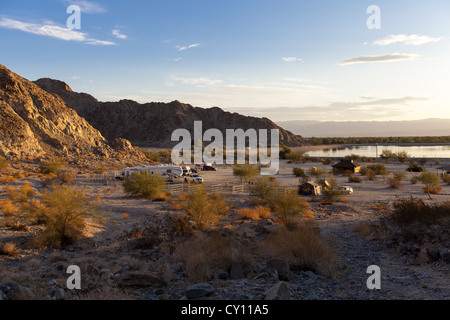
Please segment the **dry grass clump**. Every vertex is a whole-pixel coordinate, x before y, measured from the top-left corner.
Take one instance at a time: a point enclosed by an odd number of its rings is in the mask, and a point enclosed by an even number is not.
[[[310,221],[304,221],[294,226],[293,228],[292,224],[289,228],[281,226],[270,234],[267,239],[262,242],[260,246],[262,254],[272,257],[284,258],[289,263],[292,268],[296,268],[304,270],[311,270],[329,277],[336,278],[338,274],[338,257],[335,250],[322,238],[314,222]]]
[[[265,207],[261,206],[257,206],[256,208],[247,208],[239,209],[237,212],[237,219],[248,220],[252,220],[269,219],[271,216],[271,212],[270,208]]]
[[[62,184],[71,183],[73,182],[77,175],[77,171],[76,171],[73,169],[68,168],[64,168],[59,170],[58,170],[56,174],[57,178],[59,179]]]
[[[435,204],[426,202],[412,197],[408,199],[401,199],[394,202],[391,208],[384,213],[380,218],[383,227],[398,240],[408,242],[413,242],[420,243],[438,241],[445,239],[450,229],[450,201]]]
[[[0,243],[0,255],[14,256],[15,255],[19,252],[18,251],[15,244],[10,242],[6,243]]]
[[[216,231],[207,233],[200,233],[178,246],[175,251],[172,257],[175,261],[180,261],[184,263],[186,267],[186,274],[193,283],[198,282],[207,281],[211,279],[217,271],[229,270],[234,263],[240,263],[244,269],[251,264],[251,248],[231,240],[235,237],[225,236]]]
[[[352,231],[356,232],[357,233],[362,237],[368,239],[373,239],[377,231],[377,229],[375,225],[364,222],[357,222],[359,223],[355,223],[352,227]]]

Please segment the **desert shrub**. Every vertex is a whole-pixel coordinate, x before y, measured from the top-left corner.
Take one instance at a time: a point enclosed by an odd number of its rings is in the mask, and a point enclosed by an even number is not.
[[[266,219],[270,218],[271,214],[271,212],[269,208],[261,206],[257,206],[256,208],[247,208],[239,209],[237,212],[237,219],[241,219],[246,220],[246,219],[251,220],[255,220]]]
[[[185,200],[182,206],[183,210],[186,212],[187,216],[193,220],[195,225],[199,230],[203,230],[217,222],[228,212],[229,208],[227,203],[222,197],[215,193],[208,193],[202,185],[185,195]]]
[[[260,245],[260,250],[262,254],[270,257],[283,258],[289,263],[292,269],[312,270],[317,273],[333,278],[337,278],[339,269],[338,258],[336,252],[321,236],[316,225],[311,221],[306,221],[299,224],[294,228],[281,227],[273,231]]]
[[[20,179],[18,180],[25,178],[25,175],[20,171],[16,171],[13,176],[15,177],[13,178]]]
[[[348,178],[348,182],[353,183],[361,183],[363,182],[361,178],[362,177],[350,175]]]
[[[381,164],[374,164],[376,165],[371,165],[367,167],[369,169],[375,172],[376,175],[380,175],[384,177],[386,177],[389,173],[388,169],[383,165]]]
[[[429,193],[431,196],[431,194],[436,195],[441,194],[442,190],[442,188],[438,186],[433,186],[428,188],[426,187],[422,188],[423,192],[425,193]]]
[[[162,194],[165,193],[165,186],[166,182],[164,178],[161,177],[161,175],[151,175],[144,173],[135,173],[130,176],[125,178],[123,185],[125,193],[132,196],[148,199],[153,199]]]
[[[7,216],[14,216],[18,209],[16,205],[14,204],[12,200],[8,199],[2,199],[0,202],[0,209],[6,217]]]
[[[290,152],[285,155],[285,159],[289,160],[294,163],[304,163],[308,161],[309,159],[309,155],[305,155],[304,153],[300,152]]]
[[[168,230],[172,236],[184,236],[192,234],[193,230],[192,224],[191,223],[187,217],[182,215],[176,215],[172,216],[168,216],[166,219]]]
[[[406,177],[406,173],[402,171],[397,171],[395,172],[390,174],[387,181],[389,186],[392,188],[396,188],[398,189],[402,187],[402,182]]]
[[[447,201],[440,204],[426,204],[423,200],[412,198],[396,200],[393,204],[391,209],[387,211],[386,215],[382,217],[384,220],[388,220],[394,222],[399,225],[406,227],[415,223],[428,226],[436,224],[441,220],[450,218],[450,201]]]
[[[417,176],[415,176],[415,175],[411,177],[410,182],[410,183],[414,185],[418,183],[419,180]]]
[[[447,184],[448,185],[450,185],[450,174],[443,174],[442,177],[443,182]]]
[[[5,170],[9,167],[9,163],[8,162],[4,157],[0,156],[0,170]]]
[[[329,185],[325,188],[322,189],[322,193],[324,201],[329,203],[333,203],[335,201],[339,200],[340,197],[341,199],[341,194],[339,190],[339,186],[336,178],[332,176],[328,180]]]
[[[363,166],[360,168],[360,172],[359,172],[361,176],[366,176],[369,169],[365,166]]]
[[[408,152],[404,151],[400,151],[396,153],[395,156],[399,162],[403,164],[403,163],[407,162],[406,161],[410,156]]]
[[[279,184],[275,178],[266,176],[261,176],[257,178],[253,187],[253,191],[260,197],[264,200],[269,201],[273,194],[277,192]]]
[[[60,182],[64,184],[67,183],[72,183],[75,178],[76,178],[77,174],[77,173],[75,170],[71,169],[63,169],[65,168],[58,170],[57,174],[56,175]]]
[[[293,174],[297,177],[304,177],[306,175],[304,170],[300,168],[294,168],[293,170]]]
[[[413,161],[411,161],[408,168],[407,167],[406,171],[411,172],[424,172],[425,170],[424,168]]]
[[[75,242],[83,237],[83,232],[85,229],[88,218],[98,223],[104,222],[105,216],[101,213],[96,205],[89,201],[89,197],[86,197],[83,193],[72,187],[64,186],[59,186],[50,191],[45,192],[42,196],[41,201],[44,207],[41,213],[43,216],[45,227],[42,237],[42,241],[47,245],[52,246],[64,246]]]
[[[381,152],[380,157],[381,159],[385,161],[386,164],[390,159],[397,157],[396,156],[396,154],[390,150],[385,149]]]
[[[374,236],[377,232],[377,228],[375,225],[364,222],[358,222],[360,223],[355,223],[352,227],[352,231],[356,232],[357,233],[362,237],[368,239],[373,238]]]
[[[432,191],[436,191],[439,186],[441,182],[438,174],[430,171],[424,171],[419,177],[419,181],[423,183],[425,185],[424,189],[423,189],[425,193],[427,193],[430,199],[432,199],[431,195]]]
[[[233,167],[233,175],[241,178],[241,181],[247,181],[257,176],[260,172],[258,167],[254,165],[248,164],[238,164]]]
[[[8,175],[4,175],[0,176],[0,182],[5,185],[6,184],[12,183],[17,181],[17,180],[14,176]]]
[[[280,223],[285,225],[293,219],[303,215],[306,211],[310,207],[308,203],[295,192],[286,192],[284,193],[280,193],[275,196],[271,198],[270,203],[269,201],[271,211]]]
[[[201,233],[192,238],[187,240],[177,247],[172,257],[174,260],[182,262],[186,267],[185,273],[192,282],[202,282],[210,280],[218,271],[229,270],[234,263],[240,263],[245,270],[251,265],[252,259],[252,245],[244,246],[231,235],[223,234],[213,230],[213,232]]]
[[[326,170],[321,168],[312,167],[309,171],[308,169],[308,175],[315,177],[317,182],[324,177],[325,177],[326,173]]]
[[[46,174],[54,174],[56,175],[61,168],[65,166],[65,161],[62,159],[58,158],[54,158],[40,165],[40,172]]]

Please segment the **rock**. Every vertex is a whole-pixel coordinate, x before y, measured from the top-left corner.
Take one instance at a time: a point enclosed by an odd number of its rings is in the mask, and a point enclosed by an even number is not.
[[[11,281],[0,285],[0,292],[2,292],[6,296],[8,300],[14,300],[18,299],[21,291],[21,290],[20,286],[15,282]]]
[[[237,263],[234,263],[231,268],[230,273],[230,275],[231,279],[236,280],[237,280],[241,279],[245,277],[244,271],[241,264]]]
[[[137,271],[135,272],[127,272],[120,275],[115,280],[118,286],[123,287],[146,287],[163,284],[158,275],[150,272],[143,272]]]
[[[6,294],[4,294],[1,290],[0,293],[0,301],[7,300],[7,298]]]
[[[290,291],[289,287],[287,283],[281,281],[276,284],[267,291],[264,293],[265,299],[266,300],[289,300],[290,298]]]
[[[185,296],[189,299],[197,299],[202,297],[207,296],[213,293],[215,289],[212,285],[205,283],[199,283],[191,286],[187,288],[185,292]]]
[[[35,294],[28,288],[24,286],[20,286],[20,291],[19,296],[20,300],[33,300],[35,298]]]
[[[229,275],[229,273],[225,271],[221,271],[223,272],[219,272],[217,275],[217,279],[224,280],[228,279]]]
[[[441,255],[442,260],[447,263],[450,263],[450,251],[445,252],[443,255]]]
[[[306,276],[308,278],[303,283],[307,285],[309,285],[313,284],[317,281],[318,277],[314,272],[310,271],[305,271],[307,272],[302,272],[302,275]]]
[[[274,273],[275,270],[278,274],[279,279],[285,281],[289,281],[290,279],[290,269],[289,265],[285,260],[281,259],[277,259],[273,258],[274,259],[269,259],[266,263],[266,268],[267,272],[272,273]]]
[[[57,300],[64,300],[65,296],[65,292],[64,289],[60,288],[56,288],[53,292],[52,295],[52,299]]]
[[[436,247],[429,243],[422,245],[418,257],[421,262],[426,263],[431,263],[437,261],[440,257],[438,249]]]

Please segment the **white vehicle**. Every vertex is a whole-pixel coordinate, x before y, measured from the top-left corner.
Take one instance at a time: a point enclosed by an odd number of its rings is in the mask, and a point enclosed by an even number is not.
[[[136,172],[146,172],[151,175],[160,174],[163,178],[170,179],[181,177],[183,173],[183,170],[181,166],[159,165],[161,166],[150,166],[132,167],[128,167],[123,170],[122,174],[116,177],[117,180],[122,180]]]
[[[341,194],[352,195],[354,191],[353,192],[353,188],[347,186],[343,186],[339,188],[339,191]]]
[[[191,181],[195,183],[203,183],[203,179],[200,175],[196,174],[191,174],[190,177],[191,177]]]

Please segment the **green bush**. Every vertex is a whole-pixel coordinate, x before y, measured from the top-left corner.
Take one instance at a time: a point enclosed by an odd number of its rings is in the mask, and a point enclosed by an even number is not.
[[[271,199],[269,204],[272,211],[275,217],[279,220],[281,224],[286,225],[291,221],[291,219],[302,215],[310,207],[308,203],[295,192],[287,192],[278,194]]]
[[[151,175],[145,172],[139,173],[135,172],[130,176],[125,178],[123,185],[125,193],[131,196],[148,199],[154,199],[166,193],[165,188],[166,180],[159,175]]]
[[[254,186],[254,192],[263,199],[267,201],[269,201],[278,190],[279,185],[276,179],[272,177],[265,176],[261,176],[256,179]]]

